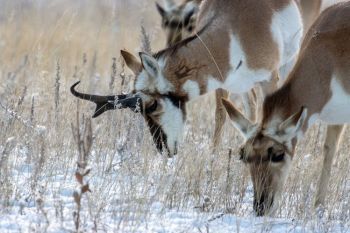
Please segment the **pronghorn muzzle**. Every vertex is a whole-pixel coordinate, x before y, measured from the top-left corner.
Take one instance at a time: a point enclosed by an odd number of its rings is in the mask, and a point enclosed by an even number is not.
[[[106,111],[110,110],[119,109],[130,108],[133,112],[138,112],[142,111],[142,99],[138,96],[134,94],[120,95],[103,96],[86,94],[85,93],[81,93],[75,90],[75,87],[81,82],[79,81],[72,85],[70,89],[72,94],[77,97],[81,99],[87,100],[95,103],[96,105],[96,109],[93,116],[91,117],[95,118],[97,117]]]
[[[270,210],[274,203],[274,197],[266,194],[257,195],[255,192],[254,197],[254,205],[253,205],[256,215],[260,217],[266,215]]]

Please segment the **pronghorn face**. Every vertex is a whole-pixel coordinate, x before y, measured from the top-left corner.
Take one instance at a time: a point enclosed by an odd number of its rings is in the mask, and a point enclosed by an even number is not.
[[[264,134],[260,129],[255,132],[251,132],[251,137],[249,138],[241,149],[240,154],[241,161],[249,167],[250,172],[254,189],[254,210],[257,216],[260,216],[272,214],[277,206],[275,202],[278,200],[281,193],[288,173],[292,158],[292,156],[287,146]]]
[[[164,152],[171,156],[177,154],[177,146],[180,141],[183,134],[183,130],[185,118],[185,104],[188,100],[187,94],[175,90],[174,85],[164,78],[163,70],[158,62],[151,56],[144,53],[140,53],[141,63],[132,55],[125,51],[120,51],[129,68],[133,71],[136,76],[134,90],[128,94],[104,96],[93,95],[79,92],[75,89],[80,81],[71,86],[71,93],[78,98],[90,101],[96,103],[96,109],[93,118],[97,117],[108,110],[128,108],[135,112],[141,112],[145,119],[148,125],[154,141],[159,152]]]
[[[165,78],[164,67],[162,67],[164,62],[158,61],[152,56],[144,53],[140,53],[141,63],[132,55],[126,51],[122,51],[122,55],[128,67],[133,71],[136,76],[134,84],[134,93],[142,99],[142,106],[141,110],[148,124],[155,143],[160,152],[165,151],[170,156],[177,154],[177,147],[182,138],[185,119],[186,116],[185,105],[188,99],[184,93],[180,93],[176,90],[175,85]]]
[[[178,6],[174,4],[167,4],[170,5],[166,8],[164,8],[157,3],[156,2],[157,9],[162,18],[162,28],[166,31],[167,35],[167,45],[169,46],[181,41],[185,33],[190,33],[195,29],[196,15],[199,7],[198,4],[193,1],[186,1],[186,2]]]
[[[234,125],[242,134],[245,137],[246,141],[240,151],[240,160],[249,167],[254,189],[254,209],[257,215],[260,216],[273,214],[277,206],[276,203],[280,197],[284,185],[286,180],[293,156],[296,143],[296,139],[298,134],[301,129],[307,114],[307,110],[303,108],[301,111],[293,115],[285,121],[276,122],[267,127],[260,125],[254,125],[239,112],[229,101],[223,100],[223,103]]]

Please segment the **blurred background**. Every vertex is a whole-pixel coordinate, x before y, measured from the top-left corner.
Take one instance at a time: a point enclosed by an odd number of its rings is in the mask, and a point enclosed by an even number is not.
[[[142,39],[146,34],[154,52],[165,47],[165,37],[161,27],[161,21],[153,0],[0,0],[0,232],[70,232],[75,229],[73,215],[78,207],[72,196],[78,184],[74,176],[80,156],[78,148],[81,143],[76,134],[78,128],[84,133],[89,125],[94,106],[86,101],[78,101],[69,92],[70,86],[78,80],[82,81],[78,89],[85,92],[101,94],[119,93],[129,91],[133,78],[120,56],[120,49],[126,49],[136,55],[142,48]],[[175,159],[170,161],[164,156],[157,153],[143,118],[128,111],[111,111],[92,121],[92,131],[91,150],[86,160],[92,171],[87,177],[92,193],[83,198],[81,210],[81,223],[86,232],[143,232],[184,232],[201,232],[196,228],[206,229],[206,222],[199,227],[192,220],[185,224],[174,215],[166,216],[167,210],[188,211],[193,214],[190,219],[208,219],[215,213],[226,211],[235,216],[249,218],[244,227],[249,228],[255,220],[252,208],[253,193],[248,170],[238,160],[238,150],[243,140],[230,124],[226,123],[221,146],[215,155],[210,148],[214,125],[214,99],[211,94],[189,104],[186,133],[178,155]],[[322,142],[324,138],[324,126],[318,123],[308,134],[298,149],[277,217],[294,219],[286,224],[288,231],[295,229],[308,230],[316,232],[333,232],[334,228],[349,229],[350,217],[350,160],[348,154],[350,146],[350,134],[347,130],[333,168],[327,202],[328,209],[322,223],[313,209],[313,201],[322,158]],[[257,224],[257,232],[268,232],[275,224],[266,222]],[[234,230],[239,231],[239,222],[228,219],[226,223]],[[164,218],[170,220],[163,227],[160,223]],[[218,221],[218,229],[222,229],[222,222]],[[146,33],[142,33],[141,26],[145,27]],[[153,225],[148,225],[148,220],[153,221]],[[163,231],[153,229],[169,229]]]

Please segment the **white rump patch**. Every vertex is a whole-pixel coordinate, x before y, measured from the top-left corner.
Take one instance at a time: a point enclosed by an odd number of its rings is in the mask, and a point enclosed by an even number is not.
[[[199,96],[200,94],[200,90],[199,85],[196,81],[188,80],[184,83],[183,88],[183,90],[187,93],[189,98],[192,99],[193,99]]]

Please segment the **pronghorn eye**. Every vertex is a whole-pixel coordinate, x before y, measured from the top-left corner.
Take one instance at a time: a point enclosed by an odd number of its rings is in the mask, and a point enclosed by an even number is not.
[[[271,159],[272,162],[277,163],[283,161],[285,156],[285,155],[284,151],[283,153],[275,155],[272,156]]]
[[[155,112],[158,106],[158,103],[156,99],[151,106],[147,108],[146,109],[146,114],[150,114],[154,112],[154,110]]]
[[[268,152],[268,156],[269,158],[273,157],[273,147],[269,147],[267,151]]]

